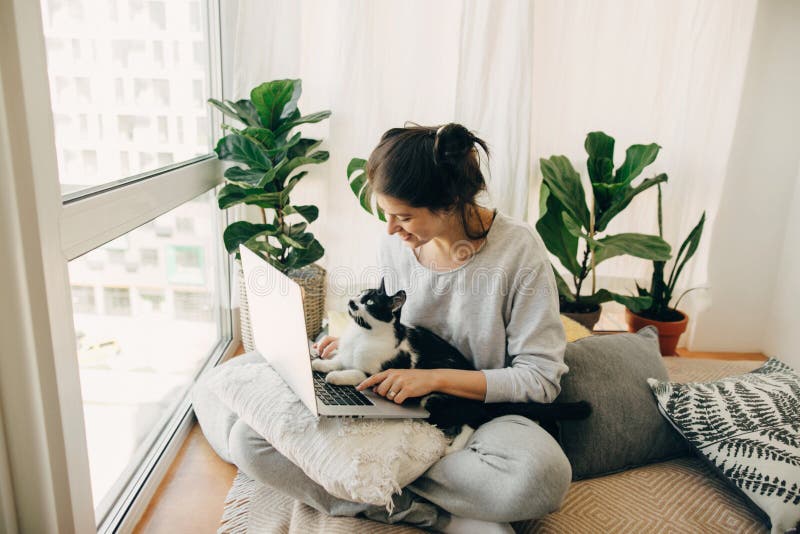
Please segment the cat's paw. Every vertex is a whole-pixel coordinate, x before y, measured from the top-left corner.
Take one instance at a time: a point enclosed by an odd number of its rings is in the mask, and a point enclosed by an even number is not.
[[[349,386],[356,386],[364,380],[366,379],[366,375],[362,372],[357,370],[339,370],[337,371],[332,371],[326,375],[325,380],[329,383],[334,385]]]
[[[335,370],[340,368],[338,364],[334,360],[318,358],[311,361],[311,365],[313,370],[327,373]]]
[[[452,443],[445,449],[445,455],[462,450],[466,445],[470,437],[474,434],[475,430],[468,425],[464,424],[461,428],[460,432],[454,437]],[[445,432],[445,434],[449,439],[453,433],[455,429],[452,428]]]
[[[420,402],[420,406],[426,410],[431,411],[431,408],[435,408],[446,396],[442,394],[432,393],[421,398]]]

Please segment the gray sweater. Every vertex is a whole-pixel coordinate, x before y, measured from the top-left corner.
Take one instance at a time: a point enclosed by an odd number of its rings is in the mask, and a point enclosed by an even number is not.
[[[545,246],[537,232],[529,225],[498,212],[482,247],[467,263],[447,272],[434,271],[420,264],[413,251],[396,235],[385,234],[381,240],[378,255],[379,269],[390,295],[403,288],[408,296],[400,316],[402,324],[424,326],[444,338],[458,349],[485,375],[487,383],[486,402],[552,402],[560,392],[560,377],[569,371],[564,359],[566,336],[559,314],[558,293]]]

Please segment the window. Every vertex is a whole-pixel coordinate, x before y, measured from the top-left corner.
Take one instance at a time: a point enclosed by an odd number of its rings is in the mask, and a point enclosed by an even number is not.
[[[76,314],[92,314],[96,313],[95,295],[94,286],[72,286],[72,294],[73,312]]]
[[[167,276],[171,283],[185,285],[205,285],[205,269],[203,255],[203,249],[197,246],[180,246],[172,245],[167,247]]]
[[[104,298],[104,313],[107,315],[131,315],[130,296],[130,292],[129,288],[123,287],[108,287],[103,288]]]
[[[160,430],[157,424],[186,391],[220,337],[218,301],[220,289],[212,271],[216,263],[205,263],[203,259],[214,255],[215,238],[212,225],[196,225],[195,221],[213,218],[218,210],[214,194],[210,191],[113,241],[69,262],[69,274],[75,296],[78,288],[84,297],[96,288],[103,293],[103,309],[101,314],[90,316],[77,313],[74,305],[75,328],[93,342],[85,345],[79,357],[93,494],[96,502],[108,501],[120,479],[133,463],[140,461],[137,455],[143,444],[155,438]],[[175,219],[205,231],[198,240],[204,245],[181,246],[183,237],[176,233],[170,240],[181,275],[169,274],[163,270],[132,273],[110,266],[100,272],[90,270],[87,265],[93,256],[126,253],[150,264],[157,263],[157,249],[152,245],[158,238],[153,229]],[[203,291],[182,289],[183,284],[195,278],[213,281]],[[92,348],[98,343],[113,343],[113,350]]]
[[[176,220],[176,227],[177,231],[181,233],[190,234],[194,233],[194,223],[193,219],[186,217],[177,217]]]
[[[181,320],[208,322],[211,316],[213,311],[210,304],[210,297],[206,292],[175,291],[174,295],[175,307],[175,318]]]
[[[21,55],[10,54],[15,78],[28,93],[40,96],[33,81],[48,76],[52,122],[46,120],[47,107],[23,118],[11,117],[9,124],[27,126],[38,139],[55,140],[55,147],[34,148],[58,172],[30,173],[38,185],[61,189],[61,211],[40,229],[50,259],[68,258],[46,264],[47,276],[63,285],[60,295],[47,284],[47,299],[60,300],[64,326],[52,315],[54,347],[76,349],[46,356],[59,364],[52,368],[58,387],[39,395],[54,403],[47,422],[56,417],[65,427],[51,435],[47,448],[60,441],[62,449],[50,451],[59,492],[54,499],[82,518],[74,524],[85,527],[93,521],[104,532],[133,530],[128,518],[136,500],[157,482],[159,462],[169,461],[174,442],[189,422],[188,391],[201,372],[231,350],[229,258],[221,242],[228,215],[217,208],[216,192],[223,173],[213,152],[211,131],[220,132],[219,121],[206,102],[209,97],[221,98],[219,56],[216,1],[185,0],[181,2],[121,0],[88,4],[83,0],[40,0],[42,21],[31,20],[29,9],[10,22],[17,44],[24,44],[32,62],[19,69]],[[204,135],[196,134],[194,125],[203,124]],[[38,195],[35,201],[40,213],[43,202]],[[83,498],[91,488],[92,503]],[[44,43],[46,58],[37,52]]]
[[[141,266],[154,267],[158,266],[159,262],[158,257],[158,250],[154,248],[143,248],[140,250]]]
[[[163,305],[165,298],[163,289],[139,289],[139,297],[144,304],[143,307],[143,312],[152,314],[154,313],[163,311]]]
[[[72,120],[71,124],[62,120],[55,126],[59,154],[59,173],[62,190],[75,193],[83,189],[105,188],[137,174],[152,171],[161,166],[211,152],[210,137],[184,139],[182,135],[167,139],[164,121],[209,119],[212,110],[206,101],[211,95],[212,72],[209,65],[209,38],[202,22],[207,16],[207,4],[198,0],[173,4],[159,1],[137,2],[128,1],[110,2],[115,8],[84,9],[87,4],[79,0],[42,0],[53,113]],[[76,119],[84,116],[86,123],[117,120],[119,134],[94,138],[63,131],[73,128],[84,131]],[[131,161],[131,166],[125,167],[120,164],[120,153],[131,149],[148,155]],[[70,160],[66,151],[95,151],[104,157]],[[167,30],[171,10],[182,14],[183,27]],[[165,48],[173,51],[173,66],[165,66]],[[114,23],[115,10],[118,6],[124,15]],[[98,49],[111,52],[94,56],[90,51]],[[190,98],[184,98],[186,83],[191,87]],[[184,25],[190,18],[191,31]]]

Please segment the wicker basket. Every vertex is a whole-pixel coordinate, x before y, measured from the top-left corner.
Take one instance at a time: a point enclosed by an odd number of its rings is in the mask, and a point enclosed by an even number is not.
[[[326,270],[317,264],[312,264],[300,269],[288,271],[287,275],[300,285],[303,298],[303,303],[307,336],[310,340],[315,338],[322,329],[322,322],[324,315],[326,287],[325,281],[326,277]],[[250,352],[255,350],[248,303],[245,286],[243,268],[240,260],[236,260],[239,278],[240,302],[240,317],[242,341],[245,352]]]

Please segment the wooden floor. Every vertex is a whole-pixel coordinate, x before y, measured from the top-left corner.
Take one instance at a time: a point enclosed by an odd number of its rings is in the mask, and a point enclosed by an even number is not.
[[[223,509],[224,500],[236,473],[236,468],[220,459],[209,445],[198,426],[195,425],[186,441],[135,530],[134,533],[170,533],[179,532],[208,533],[216,532]],[[760,353],[725,353],[691,352],[678,348],[679,357],[722,359],[727,360],[767,360],[766,356]],[[241,347],[237,354],[242,352]]]

